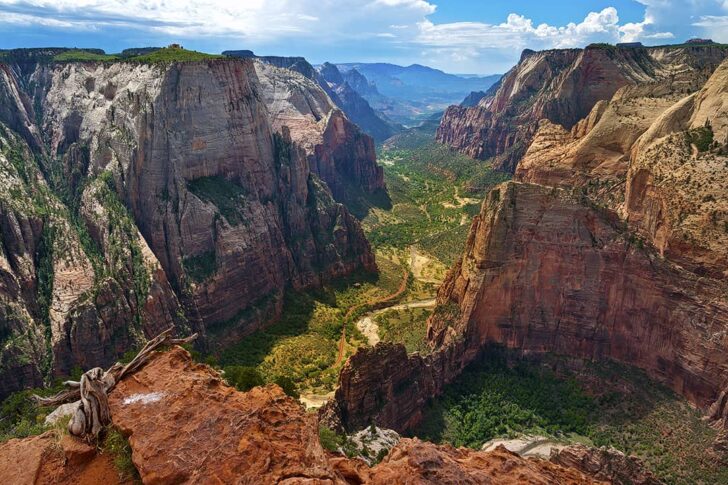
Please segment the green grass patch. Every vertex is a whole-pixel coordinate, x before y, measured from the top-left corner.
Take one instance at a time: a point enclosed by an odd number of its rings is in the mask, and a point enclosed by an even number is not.
[[[109,453],[118,472],[121,480],[139,483],[140,477],[138,472],[132,461],[132,451],[128,441],[118,429],[111,427],[107,429],[101,448],[104,453]]]
[[[555,357],[550,357],[548,367],[522,362],[507,366],[505,352],[492,348],[484,358],[473,364],[447,388],[442,396],[433,400],[427,408],[424,422],[413,433],[420,438],[477,448],[492,438],[525,434],[541,434],[568,441],[575,437],[595,446],[612,446],[626,453],[636,455],[665,483],[678,485],[728,483],[728,467],[721,465],[709,451],[717,432],[702,419],[701,413],[667,388],[651,380],[640,370],[614,363],[592,364],[577,372],[568,370],[564,362]]]
[[[120,58],[114,55],[102,54],[79,49],[73,49],[58,54],[53,57],[53,61],[58,62],[108,62],[117,60]]]
[[[147,54],[129,58],[129,61],[135,62],[155,64],[163,64],[177,62],[190,62],[225,58],[225,56],[219,55],[209,54],[192,50],[188,50],[180,47],[166,47]]]
[[[220,214],[226,219],[229,224],[234,225],[241,224],[244,220],[241,212],[245,206],[245,192],[242,187],[220,176],[212,176],[195,179],[187,183],[188,189],[197,197],[206,202],[211,203],[216,206]]]
[[[430,349],[426,341],[427,319],[432,313],[431,309],[423,308],[410,308],[408,309],[387,311],[376,316],[375,320],[379,327],[379,334],[382,341],[404,344],[408,352],[413,352],[428,353]]]

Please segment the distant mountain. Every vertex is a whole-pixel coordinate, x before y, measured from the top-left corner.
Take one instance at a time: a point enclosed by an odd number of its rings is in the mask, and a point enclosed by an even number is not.
[[[342,108],[350,119],[368,133],[377,141],[384,141],[402,129],[400,126],[388,120],[386,116],[376,112],[362,95],[353,88],[349,84],[335,65],[326,63],[318,68],[319,73],[327,85],[336,95],[340,101]],[[363,82],[367,82],[362,76]]]
[[[399,131],[401,127],[373,109],[365,98],[349,85],[335,65],[327,63],[317,69],[302,57],[260,56],[249,50],[237,50],[233,51],[225,51],[221,54],[231,57],[246,58],[254,58],[271,65],[281,68],[291,69],[316,82],[329,96],[332,100],[346,115],[350,120],[378,142],[383,141]]]
[[[461,107],[472,107],[477,106],[480,101],[486,96],[486,91],[472,91],[460,104]]]
[[[347,80],[352,79],[350,83],[376,110],[380,111],[393,120],[409,126],[415,125],[431,114],[443,110],[453,104],[457,104],[473,91],[485,91],[500,79],[501,75],[481,76],[462,76],[446,73],[440,70],[417,64],[405,67],[386,63],[345,63],[337,65]],[[368,81],[364,84],[359,77],[363,77]]]

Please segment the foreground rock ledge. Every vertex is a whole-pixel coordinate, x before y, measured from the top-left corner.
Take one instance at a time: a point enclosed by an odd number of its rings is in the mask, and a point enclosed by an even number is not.
[[[193,362],[186,350],[176,347],[166,353],[155,356],[146,367],[119,383],[109,398],[114,423],[128,438],[133,451],[133,460],[145,484],[216,483],[311,483],[322,484],[369,483],[373,484],[412,483],[576,484],[605,483],[590,478],[579,471],[543,460],[525,459],[500,448],[490,453],[435,445],[414,439],[403,439],[378,466],[369,469],[363,462],[328,453],[321,446],[318,439],[318,423],[315,415],[307,414],[300,404],[286,396],[278,386],[260,387],[243,394],[226,385],[214,369]]]

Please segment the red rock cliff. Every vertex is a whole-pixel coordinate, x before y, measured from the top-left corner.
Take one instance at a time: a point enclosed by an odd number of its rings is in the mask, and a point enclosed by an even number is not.
[[[437,140],[477,159],[495,158],[498,166],[512,173],[528,148],[541,120],[546,119],[569,129],[588,114],[598,101],[610,99],[619,88],[689,73],[705,77],[728,55],[728,50],[717,46],[710,47],[616,48],[589,47],[585,49],[557,50],[539,52],[525,51],[518,65],[506,74],[498,85],[477,106],[470,108],[452,107],[447,110],[438,129]]]
[[[0,271],[6,284],[0,288],[0,313],[9,315],[0,328],[12,344],[0,351],[3,374],[14,374],[0,385],[0,394],[40,382],[44,372],[67,374],[76,364],[86,368],[107,364],[148,336],[172,325],[217,332],[217,341],[239,338],[278,317],[285,290],[313,287],[361,268],[375,270],[374,257],[357,220],[333,198],[329,187],[316,173],[360,184],[366,191],[381,186],[381,170],[374,161],[371,140],[332,115],[320,131],[331,174],[313,166],[305,147],[284,132],[277,133],[252,61],[222,59],[202,62],[155,65],[132,63],[31,63],[22,70],[2,68],[0,95],[14,105],[0,110],[0,122],[25,127],[18,136],[9,128],[0,135],[2,190],[0,212],[4,235]],[[23,86],[38,86],[32,93],[22,93]],[[42,150],[32,150],[38,139],[44,140]],[[363,159],[369,165],[350,168]]]

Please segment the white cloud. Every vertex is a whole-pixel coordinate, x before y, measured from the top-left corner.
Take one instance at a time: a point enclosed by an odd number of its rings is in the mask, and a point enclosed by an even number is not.
[[[133,31],[130,37],[144,39],[146,33],[189,42],[200,39],[219,39],[223,45],[276,46],[277,54],[291,54],[283,46],[293,46],[298,53],[307,46],[352,46],[362,51],[363,45],[380,55],[389,52],[404,59],[462,72],[503,71],[514,63],[523,48],[536,49],[578,47],[594,42],[626,42],[702,36],[728,42],[728,0],[637,0],[646,9],[642,21],[621,23],[618,11],[605,0],[604,8],[564,25],[538,24],[522,12],[515,12],[492,22],[459,22],[437,23],[432,15],[437,9],[437,0],[0,0],[0,24],[67,31],[70,39],[79,30],[102,32],[117,27]],[[343,56],[347,55],[345,48],[340,47]]]
[[[436,47],[461,47],[466,48],[474,46],[503,48],[507,47],[560,48],[581,46],[593,42],[609,42],[632,41],[641,37],[644,25],[632,23],[620,26],[618,12],[614,7],[608,7],[599,12],[591,12],[579,23],[569,23],[563,26],[552,26],[544,23],[534,26],[533,21],[525,16],[513,13],[508,16],[506,22],[497,25],[473,22],[466,22],[442,24],[435,24],[428,20],[418,23],[420,31],[415,42]]]

